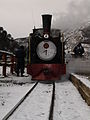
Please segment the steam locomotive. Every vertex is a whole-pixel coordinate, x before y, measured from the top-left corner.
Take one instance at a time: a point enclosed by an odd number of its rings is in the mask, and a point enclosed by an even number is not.
[[[63,41],[63,36],[60,30],[58,29],[51,29],[51,23],[52,15],[46,14],[44,14],[43,16],[42,14],[43,28],[34,28],[32,34],[31,32],[29,37],[28,52],[28,56],[27,73],[31,75],[32,75],[32,80],[59,80],[60,76],[66,73],[65,56],[64,48],[65,44],[64,39]]]

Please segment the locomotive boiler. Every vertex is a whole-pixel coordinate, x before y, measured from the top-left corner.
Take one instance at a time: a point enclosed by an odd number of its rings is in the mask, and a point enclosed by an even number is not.
[[[43,14],[45,15],[42,15],[43,27],[41,28],[34,28],[32,34],[31,32],[29,37],[28,52],[28,56],[27,73],[30,74],[32,76],[32,80],[59,80],[60,76],[66,73],[65,56],[64,49],[65,43],[63,39],[63,34],[62,36],[61,30],[57,29],[51,29],[51,23],[52,15],[47,14]]]

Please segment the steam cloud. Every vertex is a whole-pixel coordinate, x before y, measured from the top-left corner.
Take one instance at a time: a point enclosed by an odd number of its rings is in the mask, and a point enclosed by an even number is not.
[[[54,27],[62,29],[64,31],[68,30],[66,29],[71,29],[78,28],[83,25],[89,22],[90,22],[90,0],[84,0],[82,1],[78,3],[77,3],[74,1],[70,2],[70,4],[69,5],[66,13],[59,13],[61,14],[55,17],[57,19],[55,20],[54,21],[55,24],[53,25]]]

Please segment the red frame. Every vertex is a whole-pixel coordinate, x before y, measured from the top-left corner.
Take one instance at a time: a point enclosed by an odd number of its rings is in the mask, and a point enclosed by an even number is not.
[[[27,73],[31,75],[32,75],[32,80],[59,80],[61,75],[66,74],[66,65],[64,64],[30,64],[32,65],[28,64],[27,67]],[[45,69],[46,70],[48,71],[46,75],[45,73]]]

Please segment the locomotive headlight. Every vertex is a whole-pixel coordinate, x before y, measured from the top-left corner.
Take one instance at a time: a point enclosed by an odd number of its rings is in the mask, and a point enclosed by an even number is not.
[[[54,43],[50,41],[43,41],[39,43],[36,50],[37,52],[38,57],[41,59],[46,61],[51,60],[54,58],[57,52],[57,51],[56,47]]]
[[[49,35],[48,34],[44,34],[44,38],[48,39],[49,37]]]

